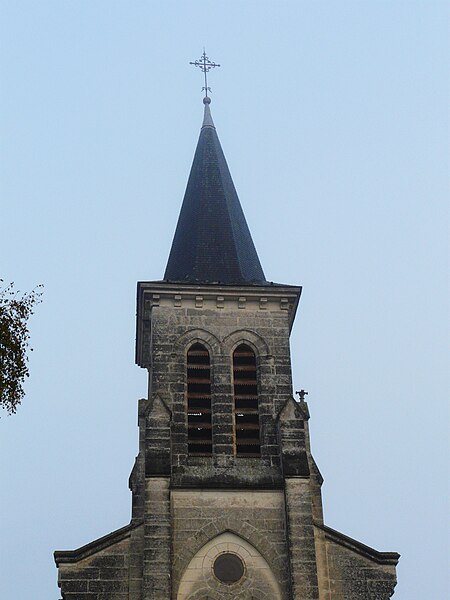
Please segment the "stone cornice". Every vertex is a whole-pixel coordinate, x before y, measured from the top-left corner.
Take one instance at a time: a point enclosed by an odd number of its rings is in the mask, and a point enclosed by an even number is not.
[[[252,311],[283,312],[287,315],[289,326],[291,330],[297,309],[302,290],[301,286],[292,286],[279,284],[263,285],[232,285],[204,284],[200,285],[158,281],[152,282],[137,282],[137,322],[136,345],[136,363],[143,367],[141,341],[143,321],[150,321],[151,309],[156,306],[171,307],[178,309],[190,309],[227,311],[232,310]]]

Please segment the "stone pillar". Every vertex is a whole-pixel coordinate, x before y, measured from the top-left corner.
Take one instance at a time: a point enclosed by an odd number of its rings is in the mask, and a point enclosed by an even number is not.
[[[285,478],[285,493],[289,552],[290,556],[293,600],[319,600],[314,529],[309,478]]]
[[[135,600],[142,600],[143,568],[144,531],[144,526],[136,527],[131,533],[130,542],[129,567],[129,598]]]
[[[169,600],[171,596],[171,526],[169,477],[150,477],[146,481],[145,516],[144,521],[144,552],[143,575],[143,600]]]
[[[319,596],[320,600],[332,600],[329,572],[328,571],[328,565],[325,532],[318,527],[315,527],[315,540],[317,564],[317,572],[319,588]]]

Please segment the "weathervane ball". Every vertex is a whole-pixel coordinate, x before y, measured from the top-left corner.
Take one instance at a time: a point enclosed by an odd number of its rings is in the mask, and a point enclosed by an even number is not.
[[[203,102],[206,106],[206,104],[210,104],[211,102],[211,98],[207,96],[206,95],[203,99]]]

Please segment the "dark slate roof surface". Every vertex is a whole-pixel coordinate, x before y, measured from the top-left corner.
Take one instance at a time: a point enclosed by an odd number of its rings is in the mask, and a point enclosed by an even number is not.
[[[165,280],[190,283],[255,284],[265,284],[266,280],[241,207],[209,110],[209,99],[205,97],[205,115],[190,174],[164,277]]]

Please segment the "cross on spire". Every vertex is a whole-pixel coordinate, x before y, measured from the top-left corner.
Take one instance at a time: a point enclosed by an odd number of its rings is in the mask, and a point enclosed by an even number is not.
[[[204,82],[205,84],[201,91],[205,91],[205,97],[209,96],[208,95],[208,91],[211,92],[211,88],[207,84],[207,74],[211,69],[216,67],[220,67],[220,65],[210,60],[206,54],[204,49],[202,55],[199,60],[194,61],[189,63],[190,64],[200,68],[204,75]]]

